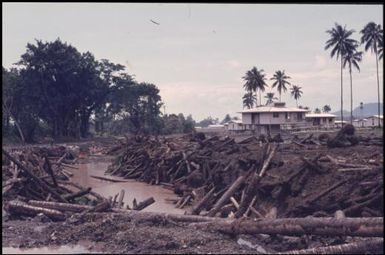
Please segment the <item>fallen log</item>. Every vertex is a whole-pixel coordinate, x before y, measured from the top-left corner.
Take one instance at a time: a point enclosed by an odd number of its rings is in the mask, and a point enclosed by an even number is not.
[[[149,198],[139,203],[138,204],[133,206],[133,210],[139,211],[142,210],[155,202],[154,198],[152,197]]]
[[[123,199],[125,194],[125,190],[123,188],[120,192],[118,202],[118,208],[122,208],[123,206]]]
[[[374,238],[369,240],[354,242],[346,244],[330,246],[326,247],[320,247],[309,249],[297,250],[280,252],[276,254],[365,254],[369,251],[377,251],[375,252],[382,251],[383,253],[383,248],[384,242],[383,238]]]
[[[48,192],[52,193],[53,197],[54,197],[62,202],[69,202],[65,199],[55,191],[49,187],[46,183],[41,180],[27,168],[16,159],[9,154],[8,152],[3,149],[2,150],[3,154],[13,162],[30,177],[36,181],[40,186]]]
[[[64,203],[54,202],[40,201],[34,200],[30,200],[26,203],[32,206],[40,207],[44,208],[57,210],[60,211],[80,212],[87,210],[94,208],[92,206],[76,204]]]
[[[233,194],[237,191],[238,187],[244,183],[246,177],[243,174],[241,177],[240,175],[229,188],[215,204],[212,209],[208,212],[207,216],[215,216],[215,215],[221,208],[230,198]]]
[[[383,217],[355,218],[345,218],[341,219],[331,218],[320,218],[310,217],[308,218],[291,218],[269,219],[263,219],[255,221],[251,220],[237,220],[230,222],[217,221],[195,224],[199,228],[214,230],[224,233],[231,234],[275,234],[300,236],[306,234],[326,236],[351,236],[374,237],[383,237]]]
[[[9,201],[5,206],[5,210],[14,215],[20,215],[35,216],[40,213],[42,213],[53,220],[63,220],[65,219],[65,215],[59,211],[30,205],[20,201]]]
[[[199,215],[200,211],[205,207],[207,203],[213,196],[215,189],[215,187],[213,187],[198,203],[194,206],[193,207],[191,213],[193,215]]]
[[[71,194],[69,194],[63,197],[69,201],[77,197],[79,197],[87,194],[90,193],[90,192],[92,188],[90,187],[88,187],[88,188],[84,190],[79,190],[81,191]]]
[[[97,179],[113,182],[128,182],[130,181],[124,180],[120,180],[106,177],[91,175],[89,176],[96,179]]]

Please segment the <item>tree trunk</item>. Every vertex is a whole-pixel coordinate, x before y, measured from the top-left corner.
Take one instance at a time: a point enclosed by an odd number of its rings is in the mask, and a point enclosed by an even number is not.
[[[340,88],[341,92],[341,113],[340,111],[341,117],[341,129],[343,126],[343,58],[341,55],[341,90]]]
[[[307,234],[325,236],[351,236],[374,237],[383,237],[383,217],[350,218],[337,219],[333,217],[321,218],[310,217],[308,218],[291,218],[269,219],[262,219],[257,221],[249,220],[221,221],[217,221],[195,224],[198,227],[210,230],[215,230],[220,232],[234,235],[239,234],[275,234],[299,236]]]
[[[93,207],[88,205],[72,204],[67,203],[51,202],[41,201],[33,200],[29,200],[28,203],[29,205],[39,207],[50,209],[53,209],[59,211],[60,211],[81,212],[85,210],[87,210],[93,208]]]
[[[239,176],[229,188],[215,204],[211,210],[209,212],[207,216],[214,216],[230,198],[236,191],[240,185],[244,183],[246,177],[243,175],[244,176]]]
[[[383,246],[384,242],[383,238],[375,238],[369,240],[354,242],[346,244],[337,245],[325,247],[318,247],[310,249],[297,250],[281,252],[276,254],[367,254],[369,250],[374,252],[381,251],[383,252]]]
[[[18,215],[22,215],[35,216],[40,213],[42,213],[50,218],[54,220],[63,220],[65,219],[65,215],[59,211],[50,209],[43,208],[26,204],[26,203],[19,201],[11,201],[7,203],[6,202],[5,209],[11,214]]]
[[[376,57],[376,64],[377,76],[378,98],[378,116],[380,116],[380,87],[379,82],[378,65],[378,56],[377,49],[375,49]],[[381,127],[381,120],[382,119],[378,118],[378,126]]]
[[[351,65],[349,68],[350,77],[350,81],[351,97],[351,105],[350,110],[351,108],[350,124],[354,125],[353,124],[353,94],[352,79],[352,74]]]

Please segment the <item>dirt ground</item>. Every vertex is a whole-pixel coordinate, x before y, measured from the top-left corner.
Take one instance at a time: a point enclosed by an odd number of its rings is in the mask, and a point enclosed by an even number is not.
[[[160,253],[207,254],[213,253],[222,254],[260,254],[273,253],[297,249],[312,248],[321,246],[343,244],[360,238],[331,238],[310,236],[292,237],[276,235],[249,235],[231,236],[215,232],[204,231],[189,227],[187,223],[177,223],[170,221],[144,221],[139,218],[134,218],[130,221],[120,218],[118,214],[101,213],[81,218],[75,215],[64,222],[43,222],[37,217],[24,220],[15,220],[7,221],[3,216],[2,227],[2,247],[15,247],[26,248],[88,243],[86,248],[91,253],[101,252],[106,253],[122,253],[126,254],[147,253],[156,254]],[[367,253],[383,253],[383,251],[374,250]]]

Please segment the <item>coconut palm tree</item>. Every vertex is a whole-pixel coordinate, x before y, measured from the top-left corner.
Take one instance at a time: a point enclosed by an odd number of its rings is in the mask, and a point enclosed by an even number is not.
[[[275,97],[274,98],[274,93],[272,92],[268,92],[264,98],[265,98],[267,99],[266,104],[267,105],[268,105],[274,102],[274,100],[276,100],[279,98]]]
[[[256,98],[254,94],[250,91],[251,92],[247,92],[243,97],[243,108],[247,107],[249,109],[253,108],[254,102],[256,102]]]
[[[343,124],[343,71],[342,73],[343,67],[343,58],[348,50],[354,47],[355,40],[349,38],[354,32],[354,30],[348,30],[335,22],[335,27],[330,30],[325,31],[330,35],[330,39],[326,41],[325,50],[332,48],[330,55],[332,59],[336,55],[336,59],[340,58],[341,62],[341,68],[340,66],[341,74],[341,86],[340,90],[341,98],[341,120]]]
[[[290,85],[290,82],[286,81],[291,78],[285,74],[285,71],[276,71],[272,78],[269,80],[275,80],[275,81],[272,85],[273,88],[277,86],[277,89],[280,96],[279,99],[280,103],[281,101],[281,99],[282,89],[285,93],[287,89],[286,86],[286,85]]]
[[[260,100],[259,104],[261,104],[261,92],[265,91],[265,88],[267,85],[265,81],[266,80],[263,68],[259,70],[255,67],[254,66],[251,70],[247,71],[244,77],[242,77],[246,82],[245,81],[244,88],[245,88],[247,92],[255,92],[259,91],[260,95]]]
[[[298,108],[298,100],[302,95],[303,91],[302,93],[301,87],[294,85],[293,85],[291,89],[291,95],[293,96],[296,101],[296,104]]]
[[[365,51],[369,51],[367,50],[371,49],[371,52],[374,52],[376,57],[377,83],[378,91],[378,115],[380,115],[380,87],[379,80],[378,67],[379,49],[383,43],[383,30],[380,25],[373,22],[369,22],[360,32],[362,34],[361,41],[362,44],[365,44]],[[378,123],[379,127],[381,126],[379,121]]]
[[[350,86],[351,94],[350,117],[350,123],[353,124],[353,95],[352,76],[352,66],[354,66],[359,72],[360,70],[360,68],[358,63],[361,62],[362,58],[362,52],[358,52],[356,48],[358,47],[358,41],[353,51],[348,51],[346,55],[344,57],[344,61],[343,65],[345,69],[346,64],[348,64],[350,77]]]
[[[382,60],[383,58],[383,42],[382,40],[380,44],[379,42],[378,51],[379,60]]]
[[[327,113],[331,111],[331,107],[329,105],[325,105],[323,108],[323,112]]]

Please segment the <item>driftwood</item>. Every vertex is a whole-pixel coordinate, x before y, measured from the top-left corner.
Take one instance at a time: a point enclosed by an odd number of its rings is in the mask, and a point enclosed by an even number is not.
[[[130,182],[126,180],[120,180],[112,178],[99,176],[91,175],[90,176],[90,177],[97,179],[113,182]]]
[[[133,210],[139,211],[142,210],[155,202],[154,198],[152,197],[149,198],[141,202],[136,205],[134,203]]]
[[[65,199],[55,191],[48,186],[48,185],[35,175],[27,168],[16,159],[9,154],[8,152],[3,149],[2,150],[3,154],[13,162],[30,177],[34,180],[44,189],[53,195],[54,197],[62,202],[69,202]]]
[[[330,246],[326,247],[320,247],[309,249],[297,250],[281,252],[276,254],[365,254],[369,251],[383,251],[384,239],[382,238],[373,238],[373,239],[362,241],[354,242],[346,244]]]
[[[215,216],[215,215],[221,208],[230,198],[244,182],[246,177],[244,176],[239,176],[236,180],[222,196],[216,203],[210,211],[209,211],[207,215],[210,216]]]
[[[35,216],[40,213],[42,213],[53,220],[63,220],[65,219],[65,215],[59,211],[30,205],[20,201],[9,201],[5,206],[5,210],[14,215],[20,215]]]
[[[92,188],[90,187],[86,188],[88,189],[82,190],[81,190],[78,192],[71,194],[65,196],[65,199],[69,200],[69,201],[77,197],[79,197],[87,194],[90,193],[90,192]]]
[[[215,221],[202,224],[196,224],[197,227],[214,230],[229,234],[271,234],[292,235],[299,236],[307,234],[326,236],[351,236],[374,237],[383,237],[383,217],[361,218],[345,218],[341,219],[331,218],[312,218],[291,218],[269,219],[263,219],[255,221],[249,220],[238,220],[231,222],[227,222]]]
[[[92,206],[76,204],[63,203],[55,202],[38,201],[34,200],[29,200],[27,203],[32,206],[40,207],[45,208],[52,209],[60,211],[79,212],[81,212],[85,210],[88,210],[93,208]]]
[[[125,194],[125,190],[123,188],[120,192],[118,202],[118,208],[122,208],[123,206],[123,199]]]
[[[213,196],[215,189],[215,187],[213,187],[198,203],[194,206],[193,207],[191,213],[193,215],[199,215],[200,211],[205,207],[207,203]]]

